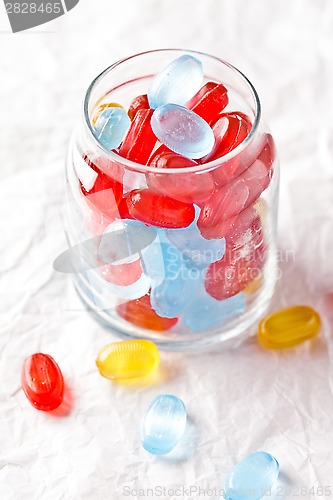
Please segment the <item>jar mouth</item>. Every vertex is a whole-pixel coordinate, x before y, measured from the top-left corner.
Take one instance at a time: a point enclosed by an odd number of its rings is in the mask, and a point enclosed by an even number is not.
[[[142,52],[122,59],[112,64],[97,76],[88,87],[84,100],[83,110],[85,131],[98,149],[108,158],[114,162],[120,163],[127,168],[136,172],[151,173],[176,174],[185,173],[195,173],[212,170],[235,157],[243,151],[252,140],[259,126],[261,115],[261,104],[256,90],[248,78],[239,70],[234,66],[220,58],[203,52],[176,48],[167,48],[163,49],[158,49]],[[157,53],[172,52],[187,53],[198,57],[203,56],[222,64],[236,73],[244,82],[251,92],[254,104],[254,120],[250,131],[246,138],[235,148],[225,155],[214,160],[191,167],[167,168],[169,169],[153,167],[146,165],[140,164],[125,158],[112,151],[106,149],[95,136],[89,115],[89,104],[92,92],[96,86],[103,78],[108,73],[120,65],[126,62],[144,55]]]

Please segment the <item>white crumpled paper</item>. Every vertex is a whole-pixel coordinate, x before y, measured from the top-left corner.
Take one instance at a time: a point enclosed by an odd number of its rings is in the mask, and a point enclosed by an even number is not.
[[[281,463],[285,491],[291,499],[320,497],[319,487],[327,488],[321,498],[329,498],[328,488],[333,488],[333,419],[332,372],[333,272],[332,259],[333,237],[333,96],[332,89],[333,5],[330,0],[260,1],[231,0],[179,1],[83,0],[65,17],[38,29],[46,33],[0,34],[1,180],[0,184],[1,256],[0,351],[0,500],[120,500],[124,498],[207,498],[213,488],[222,488],[224,478],[234,464],[253,450],[265,450],[275,455]],[[162,380],[150,387],[122,387],[100,378],[94,363],[98,349],[117,337],[97,324],[84,309],[68,277],[52,271],[53,258],[65,247],[57,213],[63,196],[64,159],[69,134],[80,114],[81,99],[92,78],[115,60],[142,50],[172,46],[186,47],[213,53],[235,64],[252,80],[260,95],[265,116],[276,139],[282,166],[279,231],[281,277],[270,310],[299,303],[313,305],[323,317],[321,336],[297,348],[281,352],[264,350],[253,336],[237,346],[215,348],[210,352],[184,353],[162,353]],[[152,457],[142,449],[139,440],[140,419],[149,402],[160,392],[177,394],[187,406],[190,423],[182,446],[169,457]],[[50,353],[62,368],[72,400],[72,410],[65,416],[55,416],[32,409],[20,387],[20,373],[24,357],[39,351]],[[153,495],[147,489],[157,487]]]

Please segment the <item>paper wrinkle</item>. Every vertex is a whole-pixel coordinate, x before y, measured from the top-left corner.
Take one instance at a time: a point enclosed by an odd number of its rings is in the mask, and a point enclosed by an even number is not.
[[[1,500],[119,500],[144,497],[135,494],[125,497],[123,487],[138,488],[194,486],[205,488],[222,487],[226,474],[247,454],[260,449],[274,454],[280,462],[283,477],[296,487],[333,487],[332,462],[333,416],[333,256],[333,96],[332,89],[333,3],[329,0],[285,2],[274,0],[269,2],[237,0],[194,2],[190,0],[162,2],[151,0],[131,2],[99,0],[97,10],[96,2],[80,2],[74,11],[49,25],[55,33],[1,36],[0,43],[6,44],[1,53],[1,107],[2,113],[0,191],[0,291],[1,295],[0,314],[0,496]],[[201,353],[161,353],[163,378],[156,385],[129,387],[114,384],[99,377],[94,360],[100,348],[118,338],[94,321],[77,296],[69,277],[52,271],[53,259],[66,249],[60,212],[64,183],[64,162],[69,135],[80,113],[81,100],[91,80],[114,61],[143,50],[170,46],[188,47],[212,53],[235,64],[252,80],[260,96],[265,120],[269,123],[277,144],[282,167],[279,219],[280,278],[270,311],[296,304],[312,305],[320,312],[324,324],[319,338],[286,352],[266,351],[254,338]],[[181,447],[172,457],[151,457],[140,445],[140,420],[147,406],[160,393],[172,393],[184,399],[191,421],[192,443],[186,443],[187,457]],[[51,354],[61,366],[72,402],[71,412],[62,417],[36,411],[29,404],[20,388],[20,372],[25,357],[39,351]],[[300,498],[320,498],[309,494]]]

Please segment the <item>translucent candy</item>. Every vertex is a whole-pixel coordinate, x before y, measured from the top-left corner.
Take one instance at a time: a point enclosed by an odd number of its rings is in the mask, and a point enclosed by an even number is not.
[[[161,455],[166,454],[172,451],[178,443],[183,435],[186,427],[186,422],[187,418],[185,405],[181,399],[173,395],[164,394],[156,397],[147,410],[143,418],[141,426],[141,437],[142,445],[150,454]]]
[[[161,146],[152,156],[149,161],[149,165],[161,169],[166,169],[166,173],[147,173],[146,176],[148,186],[160,192],[177,200],[183,201],[187,203],[201,203],[207,200],[213,192],[215,188],[214,180],[211,174],[207,172],[198,174],[192,173],[173,173],[167,172],[167,169],[174,169],[192,167],[199,164],[191,159],[177,154],[169,150],[165,150],[165,146]]]
[[[229,231],[226,236],[227,248],[224,257],[220,260],[210,265],[207,270],[205,280],[205,286],[206,290],[210,295],[218,300],[222,300],[237,294],[243,290],[255,279],[259,277],[266,260],[266,247],[263,235],[260,217],[256,213],[252,207],[241,213],[234,225]]]
[[[207,82],[186,105],[190,109],[204,119],[207,123],[211,124],[228,104],[228,95],[227,90],[224,85],[213,82]]]
[[[100,275],[95,270],[86,272],[86,279],[88,282],[89,286],[94,292],[93,298],[96,306],[104,310],[112,310],[117,303],[117,299],[128,300],[135,300],[143,296],[148,293],[151,286],[151,281],[143,272],[135,282],[128,285],[120,285],[114,284],[104,278],[102,272]]]
[[[242,113],[236,112],[231,113],[223,113],[219,115],[217,120],[213,122],[212,127],[215,139],[215,145],[211,153],[204,158],[204,162],[212,161],[225,155],[234,149],[245,140],[251,129],[251,123],[248,117]],[[235,167],[236,169],[238,163],[234,162]]]
[[[121,286],[128,286],[133,284],[138,281],[142,274],[142,270],[140,258],[132,262],[120,264],[111,264],[99,267],[100,274],[103,279],[113,284]]]
[[[270,173],[265,164],[261,160],[257,159],[249,168],[245,170],[239,179],[243,179],[246,185],[249,190],[249,196],[245,204],[245,208],[249,206],[258,199],[261,194],[268,186],[270,182]]]
[[[244,313],[246,309],[246,303],[244,294],[240,293],[222,301],[217,300],[206,293],[200,293],[190,304],[185,313],[185,324],[193,331],[202,331],[220,324],[231,318]]]
[[[130,119],[123,107],[106,107],[98,117],[93,128],[96,137],[106,149],[112,150],[118,147],[122,141],[130,124]]]
[[[109,103],[101,104],[93,114],[91,121],[92,126],[94,126],[99,116],[106,108],[110,108],[114,107],[123,108],[120,104],[113,102]]]
[[[250,498],[254,500],[259,500],[264,497],[276,481],[279,475],[279,465],[276,459],[270,454],[263,452],[256,452],[249,455],[234,467],[232,471],[226,479],[224,488],[226,500],[246,500]]]
[[[313,308],[305,306],[294,306],[289,308],[283,309],[272,314],[263,319],[259,325],[258,332],[258,338],[263,345],[269,348],[282,348],[295,346],[317,335],[321,327],[321,322],[319,314]]]
[[[161,243],[160,250],[162,257],[162,265],[159,271],[160,275],[164,275],[160,283],[153,282],[151,293],[151,304],[157,314],[163,317],[170,318],[176,317],[184,309],[188,302],[192,289],[192,284],[188,275],[188,270],[183,260],[182,255],[177,248],[170,244]]]
[[[129,130],[125,138],[118,151],[119,155],[134,162],[145,165],[147,162],[151,154],[156,143],[156,137],[151,126],[151,118],[154,110],[149,109],[139,109],[136,113]]]
[[[140,95],[133,99],[128,110],[128,115],[131,120],[134,120],[136,114],[139,110],[148,109],[150,108],[147,95],[146,94],[144,95]]]
[[[249,189],[244,180],[242,179],[238,179],[218,188],[203,207],[198,220],[198,227],[203,237],[208,239],[217,238],[222,238],[225,234],[226,225],[225,224],[231,217],[235,216],[243,210],[249,197]]]
[[[188,226],[194,221],[195,211],[193,205],[179,201],[156,192],[150,189],[144,189],[140,190],[134,190],[126,194],[125,198],[129,213],[132,217],[150,225],[163,228],[179,228]]]
[[[64,383],[63,376],[59,367],[52,357],[46,354],[36,353],[25,360],[22,372],[22,388],[28,400],[36,409],[44,411],[50,411],[56,409],[61,403],[63,399],[64,389]]]
[[[197,226],[196,220],[190,226],[184,229],[167,229],[166,234],[170,242],[174,244],[181,252],[183,256],[187,258],[191,262],[187,265],[193,265],[198,268],[203,268],[212,263],[222,259],[225,252],[226,243],[224,238],[220,239],[214,239],[208,240],[203,238]]]
[[[172,103],[182,105],[186,103],[198,90],[203,80],[203,70],[202,63],[197,59],[189,55],[183,55],[170,63],[155,77],[148,91],[148,99],[151,108],[156,108],[162,105]]]
[[[106,220],[108,218],[113,219],[123,193],[123,187],[121,182],[122,174],[118,165],[114,165],[110,162],[106,162],[101,158],[96,158],[90,159],[89,155],[84,155],[83,159],[86,166],[93,176],[91,183],[84,185],[81,181],[81,190],[86,199],[96,214],[101,220],[105,216]]]
[[[113,380],[127,379],[132,378],[139,378],[153,373],[157,368],[160,362],[160,357],[159,352],[155,344],[147,340],[136,339],[132,339],[119,342],[115,342],[107,345],[99,351],[96,361],[96,364],[101,375],[106,378]]]
[[[124,319],[137,327],[144,328],[155,331],[163,331],[168,330],[175,326],[179,318],[163,318],[158,315],[152,307],[150,301],[150,293],[149,293],[140,298],[118,305],[116,309],[118,314]]]
[[[211,151],[215,142],[213,131],[203,119],[193,112],[186,108],[176,104],[166,104],[157,108],[154,112],[151,119],[151,126],[157,138],[171,150],[183,156],[194,159],[201,158]]]

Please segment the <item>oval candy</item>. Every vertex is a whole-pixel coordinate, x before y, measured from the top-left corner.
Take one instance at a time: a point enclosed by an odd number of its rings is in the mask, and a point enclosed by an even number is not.
[[[321,327],[321,322],[319,314],[313,308],[306,306],[293,306],[276,312],[266,317],[260,322],[258,330],[258,337],[260,341],[265,347],[272,348],[282,348],[295,346],[317,335]]]
[[[115,380],[144,377],[155,371],[159,365],[160,359],[159,351],[154,343],[147,340],[134,339],[124,341],[111,343],[102,348],[98,354],[96,364],[101,375],[107,379]]]
[[[62,373],[59,367],[53,358],[46,354],[40,353],[36,353],[27,358],[24,363],[22,373],[22,388],[28,400],[36,409],[44,411],[50,411],[56,409],[61,403],[63,399],[64,389],[64,381]]]
[[[114,106],[110,107],[105,107],[96,120],[93,128],[96,137],[106,149],[112,150],[118,147],[121,143],[130,125],[131,121],[124,108]]]
[[[147,410],[143,418],[141,428],[141,439],[144,449],[153,454],[160,455],[167,454],[175,448],[185,431],[187,415],[185,406],[182,400],[173,395],[164,394],[156,397]]]
[[[148,91],[148,98],[150,107],[155,109],[161,105],[169,103],[184,104],[191,99],[200,87],[203,80],[203,67],[201,61],[189,55],[183,55],[170,63],[159,73],[155,77]]]
[[[206,155],[213,149],[215,141],[213,132],[205,120],[192,111],[182,106],[175,104],[165,104],[157,108],[152,115],[151,122],[152,129],[157,138],[171,150],[179,154],[188,158],[195,159],[201,158]]]
[[[224,496],[225,500],[244,500],[250,498],[253,500],[259,500],[264,497],[276,481],[279,475],[279,465],[275,457],[268,453],[264,452],[256,452],[249,455],[236,465],[225,481]]]

